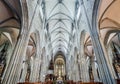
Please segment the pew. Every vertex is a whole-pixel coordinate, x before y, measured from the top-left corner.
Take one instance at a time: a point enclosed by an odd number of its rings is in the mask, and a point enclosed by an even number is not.
[[[71,81],[67,81],[67,84],[104,84],[100,82],[80,82],[82,81],[75,82]]]
[[[46,84],[53,84],[53,81],[48,81],[46,82],[44,83]]]
[[[77,82],[73,82],[73,80],[69,80],[65,82],[67,83],[65,84],[104,84],[100,82],[80,82],[82,81]],[[34,83],[28,82],[16,83],[19,84],[53,84],[53,81],[47,81],[43,83],[42,82],[38,82]],[[117,84],[120,84],[120,80],[117,80]]]
[[[84,83],[79,83],[82,84],[104,84],[100,82],[82,82]]]
[[[117,84],[120,84],[120,79],[116,79]]]
[[[37,82],[33,83],[29,82],[23,82],[19,83],[16,84],[43,84],[41,82]]]

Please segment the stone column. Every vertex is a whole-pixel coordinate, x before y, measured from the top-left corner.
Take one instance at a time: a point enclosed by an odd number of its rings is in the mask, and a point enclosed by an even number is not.
[[[68,72],[69,76],[69,80],[72,80],[72,70],[71,66],[72,68],[71,61],[69,59],[68,63],[69,61],[69,70],[68,68],[69,74]]]
[[[109,69],[108,66],[105,56],[105,53],[104,52],[99,38],[97,28],[98,30],[97,18],[98,14],[97,16],[99,4],[100,1],[99,0],[95,0],[94,3],[92,15],[92,17],[93,15],[92,20],[90,20],[87,14],[87,11],[84,5],[83,0],[82,1],[82,2],[84,10],[86,17],[86,18],[89,28],[91,38],[93,47],[94,48],[94,52],[96,57],[99,71],[100,78],[103,83],[106,84],[115,84],[115,80],[113,79]]]
[[[24,61],[22,65],[24,66],[21,68],[21,72],[19,73],[21,73],[20,82],[25,82],[25,80],[27,72],[28,64],[25,62]]]
[[[28,36],[26,34],[22,34],[20,38],[19,40],[18,38],[18,42],[17,45],[16,45],[13,53],[9,64],[7,68],[5,69],[7,70],[5,74],[4,72],[4,77],[2,83],[5,84],[16,84],[18,82],[20,74],[21,66],[21,65],[23,61],[22,59],[24,58],[23,55],[24,57],[23,53],[25,52],[27,46],[28,40]]]
[[[79,73],[78,64],[76,62],[74,66],[75,66],[75,72],[74,70],[75,74],[75,80],[73,81],[78,82],[80,80]]]
[[[104,84],[115,84],[111,76],[110,70],[109,69],[105,58],[104,55],[102,48],[100,44],[100,40],[99,42],[98,38],[93,38],[96,36],[93,36],[92,38],[93,42],[92,40],[93,44],[94,50],[97,61],[99,72],[100,78]]]
[[[36,72],[35,67],[35,56],[32,56],[30,60],[30,76],[29,81],[32,82],[33,82],[34,78],[34,74],[36,73],[35,70]]]
[[[23,15],[22,13],[23,17],[23,19],[22,24],[23,22],[21,29],[21,30],[18,41],[17,42],[11,56],[10,61],[7,67],[6,66],[6,70],[2,79],[3,79],[2,82],[2,84],[16,84],[18,82],[21,70],[22,58],[24,58],[23,55],[24,51],[25,53],[27,42],[28,44],[28,40],[29,30],[27,30],[28,28],[28,22],[27,13],[26,9],[27,11],[26,2],[25,0],[19,0],[21,1],[22,9],[23,13],[22,11]]]
[[[99,82],[99,76],[98,78],[97,68],[97,67],[99,67],[94,64],[96,63],[94,58],[96,57],[92,57],[91,60],[92,71],[94,78],[94,82]]]
[[[46,63],[45,56],[46,58],[45,54],[47,53],[44,53],[43,56],[41,67],[41,72],[40,77],[40,81],[44,82],[45,81],[45,77],[46,73],[45,72],[46,68],[46,64],[45,61]]]
[[[112,58],[110,56],[112,55],[109,55],[109,52],[112,52],[108,50],[110,50],[110,47],[107,51],[107,48],[106,48],[102,39],[103,38],[100,38],[100,42],[103,50],[106,61],[111,74],[111,76],[114,80],[116,78],[115,75],[115,73],[113,69]],[[109,47],[108,45],[107,47]]]
[[[81,76],[81,81],[84,82],[89,82],[90,81],[89,77],[89,73],[87,68],[88,66],[87,67],[85,58],[82,58],[81,62],[80,63]]]
[[[36,54],[35,58],[33,55],[34,59],[32,60],[33,62],[32,63],[33,67],[31,67],[31,71],[30,80],[32,82],[39,82],[39,74],[41,61],[41,57],[40,53],[41,55],[40,50],[40,46],[39,42],[40,44],[39,39],[37,39],[37,43],[36,46],[37,44],[36,48],[36,52],[35,56]]]
[[[72,78],[70,76],[70,69],[71,71],[69,60],[67,58],[66,65],[66,71],[67,79],[71,80],[68,78]]]

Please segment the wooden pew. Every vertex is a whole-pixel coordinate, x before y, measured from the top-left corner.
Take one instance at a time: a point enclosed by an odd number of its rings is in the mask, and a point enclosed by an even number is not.
[[[68,80],[70,81],[66,81],[66,84],[102,84],[104,83],[98,82],[73,82],[73,80]],[[53,84],[53,81],[48,81],[43,83],[39,82],[33,83],[28,82],[18,83],[16,84]],[[120,84],[120,80],[119,80],[117,84]]]
[[[16,84],[43,84],[41,82],[37,82],[33,83],[29,82],[23,82],[19,83]]]
[[[118,84],[120,84],[120,79],[116,79],[117,83]]]
[[[104,84],[100,82],[80,82],[82,81],[77,82],[67,81],[67,84]]]
[[[79,83],[82,84],[104,84],[100,82],[82,82],[84,83]]]

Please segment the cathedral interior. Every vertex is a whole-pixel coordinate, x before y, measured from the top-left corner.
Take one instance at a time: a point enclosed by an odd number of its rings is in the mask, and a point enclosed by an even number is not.
[[[120,0],[0,0],[0,84],[120,84]]]

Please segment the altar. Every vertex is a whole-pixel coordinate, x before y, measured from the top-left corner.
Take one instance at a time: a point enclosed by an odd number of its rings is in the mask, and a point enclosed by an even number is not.
[[[64,80],[58,80],[57,79],[56,84],[64,84],[63,81]]]

